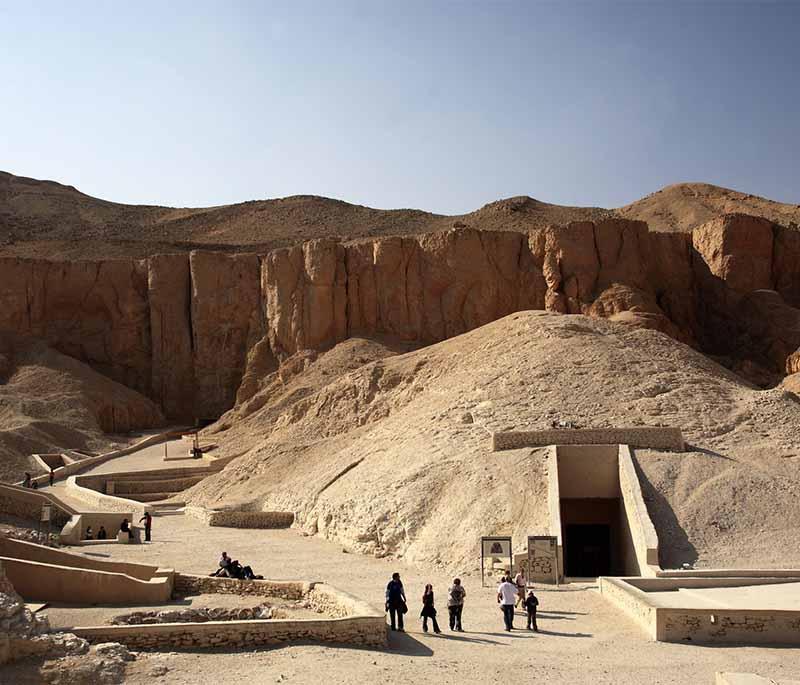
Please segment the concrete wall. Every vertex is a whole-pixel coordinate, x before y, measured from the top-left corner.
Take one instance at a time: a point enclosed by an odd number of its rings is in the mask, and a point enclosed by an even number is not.
[[[602,577],[599,584],[601,594],[609,601],[620,609],[640,626],[650,639],[657,640],[657,625],[656,608],[647,601],[646,593],[639,589],[628,584],[624,580]]]
[[[35,521],[40,519],[42,506],[47,503],[53,506],[52,515],[54,527],[63,526],[76,511],[51,495],[36,490],[0,483],[0,513]]]
[[[148,436],[137,442],[125,448],[108,452],[97,456],[85,458],[63,466],[55,470],[55,479],[59,480],[80,472],[91,466],[97,465],[114,458],[132,453],[150,445],[157,444],[171,438],[180,436],[186,429],[172,429],[168,431]],[[33,478],[40,486],[49,482],[49,473]],[[22,481],[17,484],[21,485]]]
[[[618,469],[618,445],[593,445],[565,446],[559,445],[557,449],[558,465],[559,494],[561,499],[602,498],[616,499],[620,495]]]
[[[73,516],[63,528],[59,537],[59,543],[67,545],[77,544],[85,539],[87,528],[91,526],[95,540],[101,525],[106,529],[109,543],[114,542],[118,531],[123,519],[127,518],[129,522],[135,523],[133,511],[119,513],[99,512],[84,513]]]
[[[665,427],[634,427],[630,428],[584,429],[559,429],[524,432],[499,432],[492,434],[493,451],[552,445],[627,444],[634,447],[681,451],[685,450],[685,442],[679,428]]]
[[[151,479],[129,480],[115,478],[106,482],[106,493],[119,495],[161,493],[173,493],[182,491],[202,481],[207,476],[205,474],[189,477],[158,479]]]
[[[159,604],[169,600],[172,593],[171,579],[167,577],[155,577],[145,581],[125,574],[47,564],[7,557],[0,557],[9,579],[19,594],[27,601],[53,601],[86,604]]]
[[[133,516],[138,519],[147,511],[152,511],[152,507],[137,501],[105,494],[83,484],[85,479],[96,478],[93,476],[72,476],[67,479],[66,490],[69,495],[84,502],[87,506],[96,508],[102,511],[117,512],[121,514],[129,514],[133,511]]]
[[[547,460],[549,534],[557,537],[560,578],[564,573],[564,558],[561,501],[571,499],[618,499],[620,504],[617,524],[618,542],[615,550],[626,573],[654,575],[658,572],[658,538],[645,504],[629,448],[625,445],[599,445],[551,445]],[[551,578],[535,573],[531,579],[540,582],[551,582]]]
[[[618,476],[621,498],[624,505],[621,509],[621,526],[627,534],[623,551],[625,558],[625,566],[631,574],[654,576],[660,571],[659,560],[658,539],[656,531],[646,507],[630,450],[627,445],[620,445],[618,451]]]
[[[652,639],[669,642],[756,644],[787,644],[800,645],[800,611],[786,611],[770,609],[730,609],[726,608],[692,609],[656,606],[648,596],[648,591],[664,591],[685,588],[735,587],[782,582],[796,582],[797,578],[719,578],[700,577],[696,578],[602,578],[600,582],[601,594],[637,622]]]
[[[257,529],[263,529],[286,528],[291,527],[294,521],[294,514],[290,512],[252,512],[217,510],[211,510],[195,506],[186,506],[185,515],[204,521],[210,526]]]
[[[800,611],[733,609],[693,609],[657,608],[657,640],[668,642],[723,643],[746,644],[783,644],[800,645]]]
[[[166,570],[160,572],[158,567],[128,562],[105,561],[76,554],[45,546],[9,538],[0,537],[0,556],[60,566],[118,573],[122,573],[141,580],[147,580],[158,575],[167,575]]]

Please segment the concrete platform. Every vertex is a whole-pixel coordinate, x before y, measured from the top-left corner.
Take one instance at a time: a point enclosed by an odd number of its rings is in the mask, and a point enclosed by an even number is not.
[[[718,608],[741,609],[778,610],[800,611],[800,582],[731,587],[685,588],[664,592],[654,591],[646,592],[653,606],[694,609],[711,609]]]

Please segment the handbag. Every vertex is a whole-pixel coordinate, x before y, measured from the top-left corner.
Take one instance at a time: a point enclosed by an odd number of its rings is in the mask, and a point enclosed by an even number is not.
[[[406,603],[405,602],[401,602],[400,607],[400,611],[402,614],[406,614],[408,612],[408,608]]]

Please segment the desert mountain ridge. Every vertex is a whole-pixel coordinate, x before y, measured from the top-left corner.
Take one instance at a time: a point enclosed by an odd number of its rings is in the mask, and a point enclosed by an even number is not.
[[[784,226],[800,223],[800,205],[787,204],[705,183],[682,183],[671,185],[621,208],[573,207],[546,203],[527,196],[500,199],[467,214],[446,216],[415,209],[376,209],[324,197],[301,195],[205,208],[181,208],[122,204],[90,197],[69,185],[23,177],[0,171],[0,255],[57,259],[134,257],[139,258],[167,252],[184,252],[194,249],[263,252],[318,238],[353,240],[400,235],[414,235],[461,227],[521,232],[578,221],[597,221],[615,216],[645,221],[653,231],[688,232],[714,218],[733,213],[751,214]]]

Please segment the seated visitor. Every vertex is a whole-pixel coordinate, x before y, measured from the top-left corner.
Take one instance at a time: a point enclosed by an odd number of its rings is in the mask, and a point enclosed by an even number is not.
[[[132,540],[134,538],[133,531],[126,517],[120,525],[120,532],[124,532],[128,533],[128,537]]]
[[[219,568],[209,575],[220,577],[226,577],[236,579],[263,579],[263,576],[258,576],[254,574],[250,566],[242,566],[238,560],[233,560],[228,556],[226,552],[222,552],[222,555],[219,561]]]
[[[226,577],[227,575],[227,570],[231,563],[231,559],[230,558],[224,550],[218,563],[218,568],[213,572],[209,575],[217,577],[217,576]]]
[[[93,531],[91,526],[87,526],[85,533],[85,539],[88,540],[92,540],[93,538]]]
[[[99,540],[103,540],[107,539],[107,533],[104,527],[104,526],[101,525],[97,534],[97,539]]]

